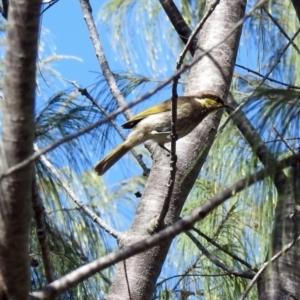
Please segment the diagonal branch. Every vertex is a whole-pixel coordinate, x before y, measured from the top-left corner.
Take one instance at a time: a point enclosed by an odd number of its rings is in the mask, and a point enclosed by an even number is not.
[[[93,221],[109,234],[113,237],[120,241],[122,234],[118,232],[109,226],[101,219],[90,209],[77,197],[71,188],[67,186],[67,185],[61,177],[58,171],[44,155],[43,154],[40,158],[41,163],[44,164],[44,165],[53,176],[61,185],[66,192],[73,201],[83,210],[86,215],[90,217]],[[35,143],[34,148],[34,150],[37,151],[39,150],[37,145]]]
[[[262,180],[274,174],[274,167],[268,167],[252,174],[247,177],[240,180],[231,186],[227,188],[200,206],[195,209],[188,215],[184,217],[172,225],[149,237],[141,241],[129,246],[126,246],[105,256],[83,266],[48,285],[40,291],[32,293],[34,297],[40,297],[40,299],[45,299],[59,295],[101,270],[151,248],[165,242],[182,232],[190,229],[194,223],[203,219],[212,211],[227,200],[241,191],[257,182]],[[292,155],[285,159],[281,160],[275,168],[275,172],[279,172],[288,166],[300,163],[300,155]]]
[[[267,80],[287,87],[290,89],[298,89],[299,91],[300,87],[298,86],[292,85],[279,81],[275,79],[273,79],[269,77],[268,76]],[[247,71],[256,75],[260,77],[264,77],[265,76],[256,71],[252,70],[249,68],[243,66],[239,64],[235,64],[235,66],[236,66]]]
[[[249,264],[249,263],[238,256],[236,254],[232,253],[218,243],[202,232],[195,227],[194,226],[192,230],[205,239],[211,244],[222,251],[235,260],[246,266],[248,268],[254,271],[256,271],[258,270]]]
[[[289,41],[291,41],[291,43],[295,49],[298,53],[299,54],[300,54],[300,50],[296,44],[292,41],[291,40],[287,33],[285,31],[280,25],[274,17],[269,12],[264,5],[262,8],[263,10],[276,26],[279,30],[286,38]]]
[[[103,119],[77,131],[77,132],[69,135],[48,146],[43,149],[38,151],[23,161],[11,167],[5,172],[0,175],[0,182],[4,178],[17,171],[25,167],[34,161],[42,155],[58,147],[64,143],[76,138],[84,134],[109,121],[113,118],[126,110],[143,101],[151,96],[155,93],[162,89],[170,83],[177,76],[183,73],[188,70],[195,65],[206,55],[216,47],[228,39],[252,14],[255,10],[265,3],[266,0],[260,0],[252,8],[240,21],[236,22],[224,37],[211,47],[203,52],[195,59],[190,63],[184,64],[180,69],[167,79],[148,92],[144,94],[144,95],[121,107],[116,110]],[[238,107],[241,109],[242,105]]]
[[[89,0],[79,0],[83,14],[84,18],[86,22],[95,51],[98,61],[109,88],[119,107],[124,107],[126,104],[126,102],[118,87],[115,79],[110,69],[104,52],[101,44],[100,40],[92,14],[92,9]],[[124,114],[127,119],[129,119],[134,115],[129,110],[125,110]]]
[[[225,264],[216,257],[216,256],[209,252],[191,232],[187,231],[186,234],[193,242],[204,255],[214,264],[218,267],[225,271],[230,275],[234,275],[234,276],[243,278],[252,279],[255,275],[256,274],[251,271],[252,270],[244,271],[237,270]]]
[[[175,3],[171,0],[160,0],[160,2],[162,6],[179,36],[184,44],[186,44],[190,35],[191,35],[191,31],[187,24],[183,18]],[[192,56],[193,56],[196,50],[197,43],[194,39],[189,49],[189,50]]]

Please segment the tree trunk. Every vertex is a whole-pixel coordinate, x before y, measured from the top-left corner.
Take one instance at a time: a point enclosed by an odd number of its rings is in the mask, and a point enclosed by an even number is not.
[[[4,173],[11,167],[21,162],[32,154],[33,150],[34,128],[34,104],[36,61],[39,28],[40,0],[16,0],[10,1],[7,31],[7,43],[5,63],[4,90],[1,155],[0,174]],[[31,212],[32,165],[28,166],[3,178],[0,183],[0,299],[28,299],[30,287],[29,258],[28,248],[29,244],[29,232]]]
[[[274,226],[272,236],[272,244],[270,248],[269,258],[281,251],[283,247],[293,241],[295,232],[299,234],[300,214],[295,211],[295,205],[300,205],[300,199],[299,195],[300,191],[300,167],[293,167],[292,178],[289,178],[281,175],[274,179],[278,194],[278,201],[275,214]],[[299,241],[286,253],[278,259],[263,273],[258,285],[259,299],[262,300],[299,299],[300,297],[300,262]],[[294,218],[290,217],[294,214]]]
[[[244,15],[246,0],[221,0],[212,14],[206,22],[200,34],[198,42],[198,49],[195,54],[195,60],[206,50],[222,42],[200,60],[191,70],[185,94],[187,95],[204,90],[214,90],[224,97],[227,95],[229,89],[240,37],[241,29],[235,30],[226,41],[221,42],[231,29]],[[205,160],[215,135],[219,122],[220,114],[210,114],[190,135],[177,141],[177,172],[169,210],[165,220],[165,224],[171,224],[178,219],[184,203],[194,183]],[[146,300],[152,298],[156,281],[158,277],[172,241],[170,240],[161,245],[118,264],[114,281],[107,299],[113,300],[124,299]],[[166,155],[164,150],[156,149],[153,160],[154,163],[142,198],[137,210],[132,226],[125,239],[121,241],[122,245],[128,245],[136,242],[148,236],[149,229],[148,224],[159,215],[168,190],[169,170],[169,159]]]

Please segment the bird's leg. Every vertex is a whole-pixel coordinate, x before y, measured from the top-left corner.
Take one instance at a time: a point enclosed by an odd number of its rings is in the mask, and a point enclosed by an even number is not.
[[[169,134],[169,136],[171,132],[170,131],[160,132],[159,132],[155,130],[151,131],[151,134],[154,135],[165,135]]]
[[[152,133],[150,134],[155,135],[169,135],[170,138],[170,131],[163,132],[159,132],[155,130],[154,130],[150,132]],[[170,150],[166,148],[163,144],[158,144],[161,148],[165,150],[170,154],[171,152]]]
[[[165,150],[170,154],[171,154],[171,151],[168,149],[162,144],[158,144],[161,148]]]

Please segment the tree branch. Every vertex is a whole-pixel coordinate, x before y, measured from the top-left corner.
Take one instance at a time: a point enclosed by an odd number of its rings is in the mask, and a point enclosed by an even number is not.
[[[263,10],[276,26],[279,30],[286,38],[289,41],[291,41],[291,43],[295,49],[298,53],[299,54],[300,54],[300,50],[296,44],[292,41],[291,40],[287,33],[285,31],[280,25],[277,21],[268,11],[264,5],[262,8]]]
[[[244,265],[248,268],[256,272],[258,271],[258,270],[249,264],[249,263],[238,256],[236,254],[232,253],[218,243],[216,242],[201,231],[194,227],[193,226],[192,230],[205,239],[210,243],[234,259]]]
[[[267,78],[266,79],[266,80],[282,85],[288,87],[290,89],[300,89],[300,87],[298,86],[292,85],[276,80],[269,77]],[[260,77],[264,77],[265,76],[256,71],[252,70],[249,68],[243,66],[239,64],[235,64],[235,66],[236,66],[243,69]]]
[[[171,0],[160,0],[160,2],[170,20],[179,36],[184,44],[186,44],[190,35],[191,35],[191,31],[174,2]],[[193,56],[196,50],[197,42],[193,40],[189,50],[190,50],[191,55]]]
[[[103,221],[90,209],[78,198],[72,190],[72,189],[67,186],[64,181],[61,177],[58,171],[44,155],[43,154],[40,158],[41,163],[44,164],[44,165],[57,181],[58,181],[69,196],[83,211],[86,215],[87,215],[98,225],[109,234],[113,237],[119,240],[122,238],[122,234],[109,226]],[[39,150],[37,145],[35,143],[34,148],[34,150],[37,151]]]
[[[126,106],[126,102],[118,87],[113,74],[110,69],[104,52],[101,44],[100,40],[92,14],[92,9],[89,0],[79,0],[83,14],[83,16],[86,22],[87,26],[95,51],[98,61],[109,88],[111,92],[119,107],[123,107]],[[123,111],[126,118],[129,119],[134,115],[128,110]]]
[[[215,265],[223,270],[229,274],[227,275],[233,275],[237,277],[245,278],[249,279],[253,279],[255,273],[249,270],[247,271],[241,271],[230,267],[219,260],[216,256],[211,253],[201,244],[199,240],[195,238],[193,234],[188,231],[184,233],[193,241],[193,242],[202,253]]]
[[[224,190],[200,206],[195,209],[188,215],[184,217],[172,225],[145,239],[132,245],[126,246],[119,250],[111,253],[105,256],[83,266],[46,286],[40,291],[32,293],[32,295],[41,299],[47,299],[61,294],[99,271],[124,260],[130,257],[147,250],[162,243],[164,243],[168,240],[173,238],[180,233],[184,231],[189,230],[194,223],[203,219],[218,206],[241,191],[257,182],[262,180],[274,174],[274,167],[269,167],[263,169],[244,178]],[[300,155],[293,155],[285,159],[281,160],[275,168],[275,172],[279,172],[288,166],[300,163]]]
[[[127,104],[119,108],[112,113],[108,115],[108,117],[84,128],[73,134],[71,134],[35,153],[29,157],[25,160],[11,167],[5,172],[0,176],[0,182],[4,178],[17,171],[25,167],[34,161],[39,157],[44,154],[56,148],[62,144],[76,138],[109,121],[113,118],[126,110],[143,101],[151,96],[155,93],[162,89],[166,86],[177,76],[183,73],[199,62],[201,59],[219,45],[228,39],[251,15],[257,8],[264,4],[266,0],[260,0],[240,21],[236,23],[220,41],[208,49],[204,51],[195,59],[190,63],[184,65],[176,72],[166,80],[142,96]],[[238,107],[241,109],[242,105]]]

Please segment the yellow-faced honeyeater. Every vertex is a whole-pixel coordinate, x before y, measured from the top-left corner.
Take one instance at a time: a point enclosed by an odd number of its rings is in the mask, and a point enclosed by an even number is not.
[[[95,171],[101,176],[119,160],[124,155],[132,148],[148,140],[154,140],[160,145],[170,142],[171,124],[171,113],[172,101],[169,99],[159,104],[147,109],[136,115],[121,126],[126,129],[133,129],[124,142],[111,151],[106,157],[96,164]],[[188,96],[182,96],[177,98],[177,109],[176,132],[179,138],[180,138],[188,134],[210,113],[226,106],[220,96],[215,91],[204,91]]]

